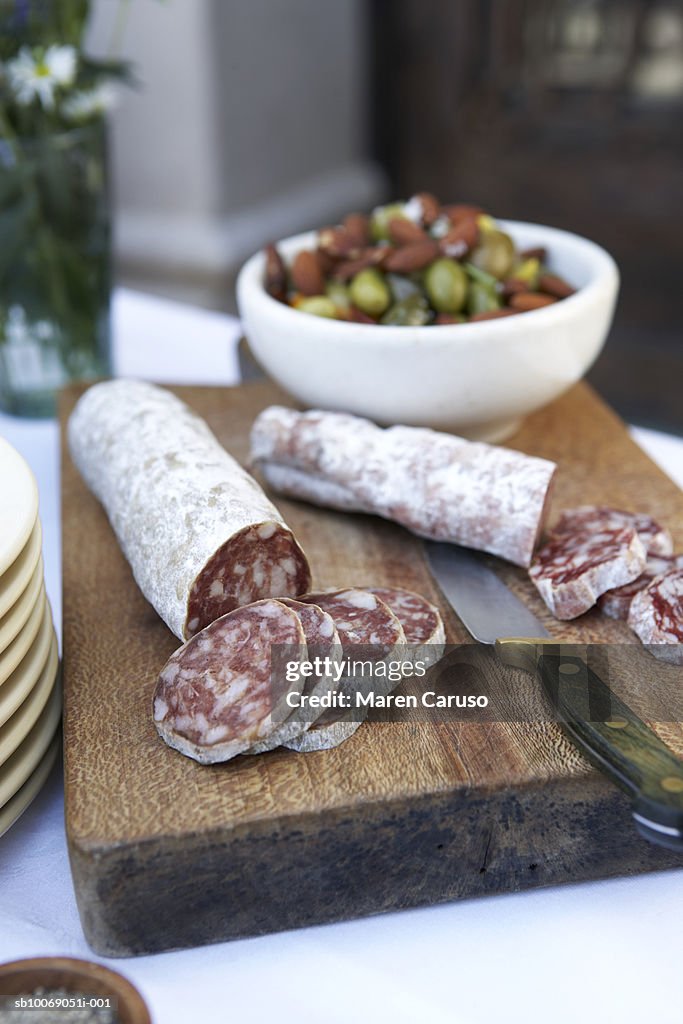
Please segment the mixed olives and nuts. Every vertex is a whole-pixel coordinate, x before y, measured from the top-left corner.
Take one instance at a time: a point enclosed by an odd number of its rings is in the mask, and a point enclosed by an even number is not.
[[[547,268],[547,253],[543,247],[518,251],[511,237],[480,207],[467,204],[443,205],[430,193],[418,193],[409,200],[378,207],[369,215],[351,212],[341,224],[318,231],[316,249],[299,251],[288,267],[274,245],[265,247],[265,288],[271,296],[303,312],[329,318],[384,325],[455,324],[504,317],[547,306],[574,294],[574,287]]]

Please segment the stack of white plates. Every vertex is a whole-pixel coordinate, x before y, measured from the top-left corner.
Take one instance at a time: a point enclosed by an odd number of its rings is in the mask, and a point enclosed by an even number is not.
[[[45,590],[41,552],[42,534],[38,511],[38,494],[35,480],[25,461],[7,442],[0,438],[0,835],[12,825],[36,795],[48,776],[59,750],[59,728],[62,706],[57,642]]]

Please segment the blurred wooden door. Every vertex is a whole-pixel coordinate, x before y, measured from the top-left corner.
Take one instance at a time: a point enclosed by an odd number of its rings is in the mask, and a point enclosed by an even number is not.
[[[374,156],[386,167],[398,196],[426,187],[445,199],[477,201],[498,215],[552,224],[592,237],[615,255],[622,273],[622,287],[615,329],[590,378],[628,419],[683,432],[683,123],[683,2],[656,0],[372,0],[373,130]]]

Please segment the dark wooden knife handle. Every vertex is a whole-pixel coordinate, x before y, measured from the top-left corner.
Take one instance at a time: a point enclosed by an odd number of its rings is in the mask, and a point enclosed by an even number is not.
[[[633,815],[639,831],[645,838],[671,849],[683,851],[683,764],[645,722],[605,684],[581,657],[562,653],[561,648],[550,649],[544,645],[537,648],[536,671],[565,731],[588,758],[607,774],[631,796]]]

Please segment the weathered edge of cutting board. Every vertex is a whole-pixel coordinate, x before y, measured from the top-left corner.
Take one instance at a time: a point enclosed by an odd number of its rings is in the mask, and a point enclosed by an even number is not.
[[[99,954],[114,956],[142,954],[458,898],[683,865],[683,858],[648,845],[634,833],[624,795],[586,764],[552,724],[454,722],[446,723],[365,724],[342,748],[305,756],[283,750],[206,769],[182,757],[159,742],[151,722],[150,699],[156,673],[177,643],[138,592],[100,507],[85,489],[65,450],[63,456],[65,767],[67,835],[79,909],[88,941]],[[554,508],[601,500],[656,513],[671,526],[683,547],[683,494],[630,440],[621,422],[583,384],[527,421],[511,445],[561,462]],[[338,515],[291,502],[277,502],[309,553],[318,586],[403,582],[439,601],[417,540],[396,526],[366,517]],[[203,416],[238,459],[246,457],[248,428],[257,410],[274,401],[288,401],[272,384],[260,383],[233,389],[174,388]],[[569,641],[629,642],[624,625],[591,614],[576,624],[563,627],[546,617],[550,629]],[[522,572],[501,565],[501,572],[543,618],[545,614]],[[668,671],[635,646],[633,659],[641,678]],[[465,639],[455,615],[444,609],[451,642]],[[668,725],[665,738],[683,753],[680,726]],[[64,421],[78,393],[72,390],[61,409]],[[509,672],[492,663],[491,672]]]

